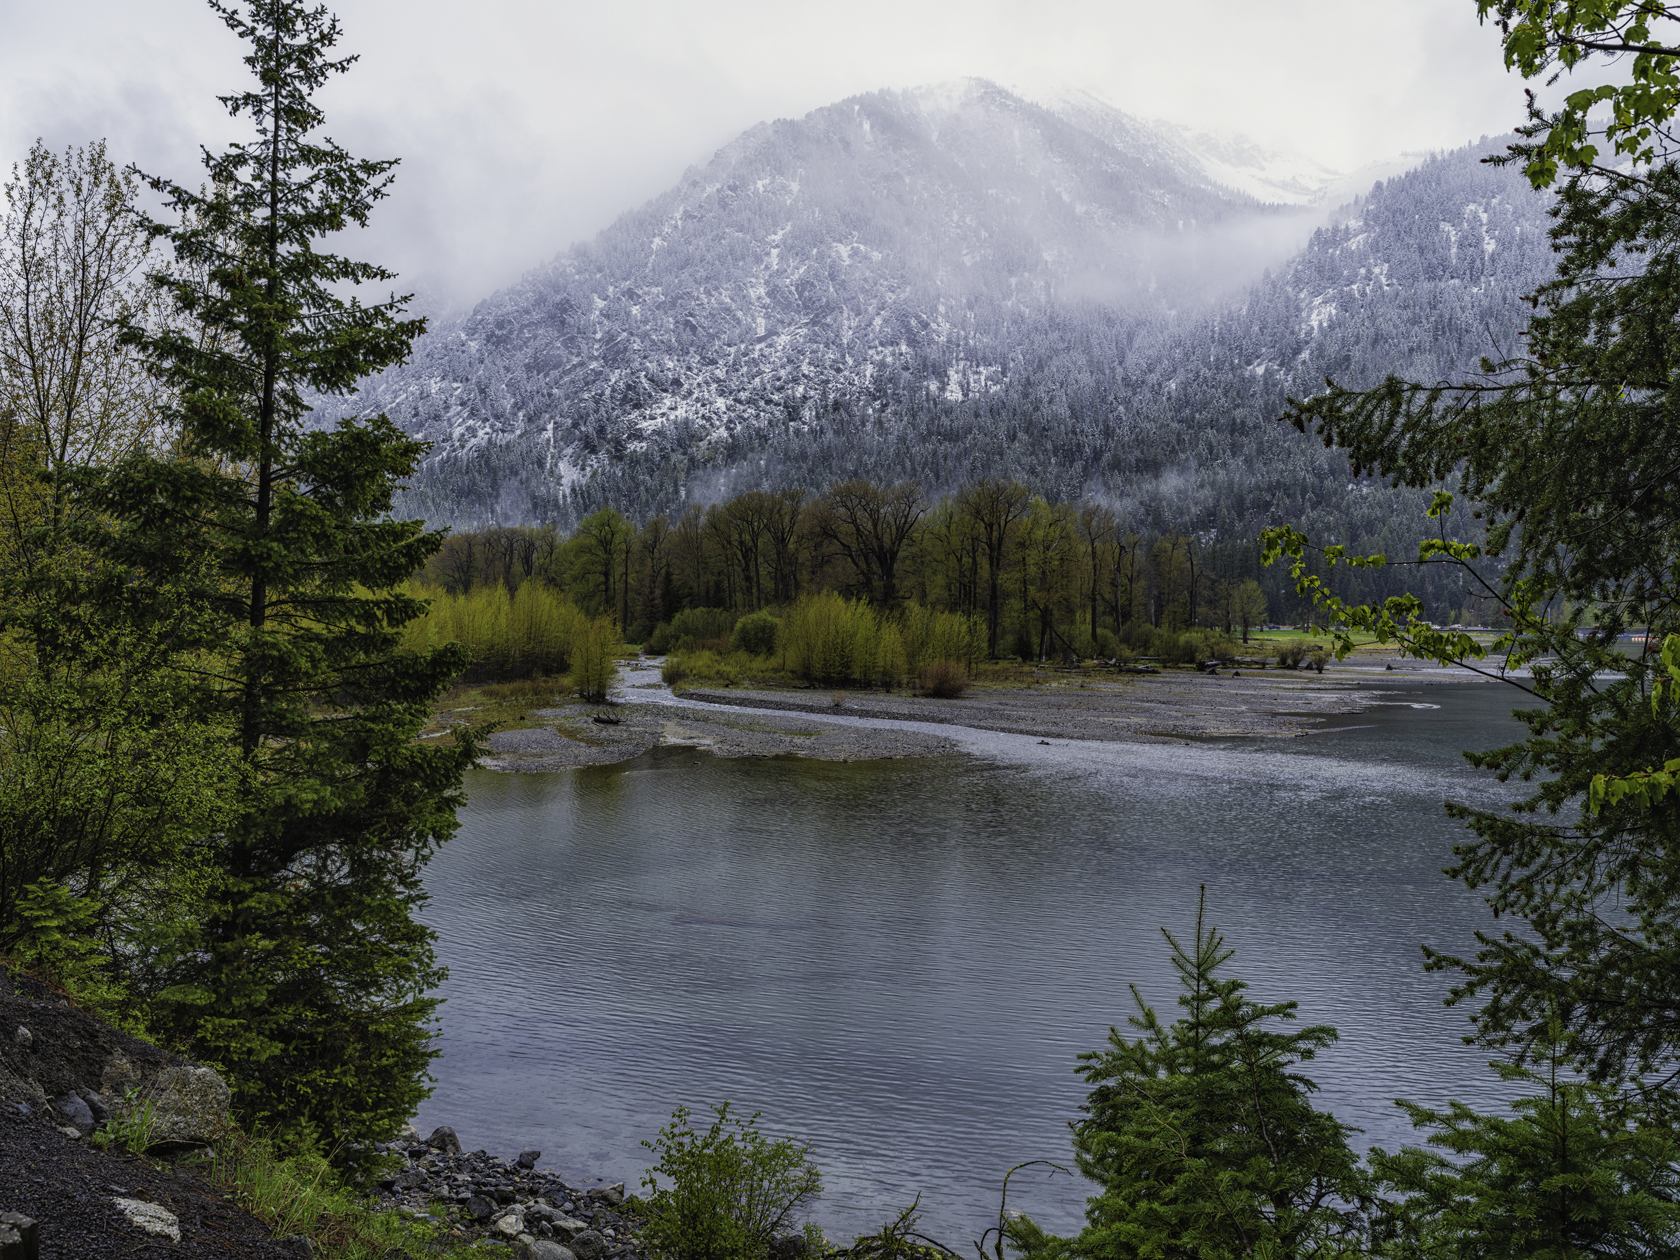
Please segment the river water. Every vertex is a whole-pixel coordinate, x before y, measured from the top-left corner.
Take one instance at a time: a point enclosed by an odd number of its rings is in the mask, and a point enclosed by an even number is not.
[[[1499,1090],[1481,1054],[1460,1044],[1466,1017],[1441,1005],[1449,980],[1421,970],[1420,942],[1463,951],[1491,921],[1479,898],[1439,874],[1460,831],[1441,811],[1442,798],[1492,803],[1505,791],[1464,764],[1459,751],[1513,742],[1515,691],[1500,685],[1407,683],[1383,704],[1300,740],[1226,740],[1187,747],[1076,743],[977,733],[960,756],[842,764],[789,759],[722,760],[689,748],[658,749],[629,763],[532,776],[472,771],[460,833],[430,866],[428,913],[447,967],[435,1091],[416,1124],[453,1124],[468,1147],[508,1154],[534,1144],[560,1173],[636,1183],[649,1159],[643,1148],[679,1102],[698,1112],[722,1100],[763,1115],[761,1128],[810,1142],[826,1183],[815,1217],[836,1239],[874,1228],[920,1192],[927,1230],[962,1251],[996,1215],[998,1183],[1010,1166],[1041,1157],[1071,1163],[1068,1128],[1086,1091],[1074,1068],[1132,1010],[1131,983],[1170,1020],[1176,994],[1160,927],[1190,935],[1199,885],[1255,997],[1299,1002],[1302,1022],[1334,1024],[1342,1040],[1309,1066],[1324,1105],[1390,1150],[1411,1133],[1391,1099],[1491,1101]],[[1058,1231],[1078,1228],[1087,1185],[1034,1171],[1012,1182],[1011,1202]]]

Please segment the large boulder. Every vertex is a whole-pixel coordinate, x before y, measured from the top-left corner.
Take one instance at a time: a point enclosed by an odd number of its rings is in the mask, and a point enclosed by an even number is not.
[[[128,1100],[117,1109],[119,1117],[125,1110],[130,1114],[148,1104],[151,1108],[151,1140],[153,1144],[209,1144],[221,1138],[227,1131],[231,1092],[228,1086],[213,1069],[202,1065],[184,1063],[165,1068],[143,1085],[138,1097]]]
[[[447,1155],[460,1155],[463,1150],[454,1129],[449,1126],[438,1126],[426,1141],[426,1145]]]

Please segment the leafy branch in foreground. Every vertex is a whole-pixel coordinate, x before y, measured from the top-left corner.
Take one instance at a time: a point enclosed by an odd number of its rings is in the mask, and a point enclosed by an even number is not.
[[[1680,170],[1656,141],[1680,99],[1669,6],[1611,0],[1490,0],[1479,7],[1502,22],[1508,59],[1526,74],[1577,66],[1602,54],[1633,53],[1611,95],[1634,113],[1613,123],[1613,142],[1629,142],[1646,165],[1608,170],[1549,119],[1535,114],[1508,155],[1546,183],[1567,166],[1553,208],[1557,277],[1534,290],[1522,354],[1482,363],[1479,376],[1457,382],[1388,380],[1367,391],[1336,386],[1289,404],[1286,420],[1346,453],[1355,472],[1422,490],[1452,482],[1484,529],[1477,543],[1430,543],[1418,563],[1451,563],[1511,617],[1512,629],[1488,650],[1422,624],[1412,601],[1348,608],[1310,573],[1307,540],[1291,531],[1268,534],[1267,553],[1301,566],[1296,578],[1324,616],[1398,641],[1409,653],[1500,675],[1534,700],[1514,715],[1527,729],[1521,741],[1467,758],[1499,779],[1533,786],[1505,808],[1447,803],[1447,813],[1474,834],[1456,846],[1449,875],[1480,891],[1495,916],[1518,920],[1510,930],[1478,932],[1472,958],[1425,950],[1428,965],[1458,973],[1451,1000],[1471,1004],[1477,1039],[1523,1064],[1550,1046],[1553,1021],[1567,1034],[1566,1055],[1655,1125],[1680,1119],[1680,793],[1658,789],[1680,755],[1680,710],[1651,698],[1671,677],[1655,646],[1680,631],[1680,252]],[[1490,650],[1504,653],[1499,670],[1481,667]],[[1590,101],[1569,104],[1583,126]],[[1330,567],[1351,559],[1325,547]],[[1617,647],[1629,629],[1640,650]]]
[[[1595,775],[1589,790],[1588,811],[1596,817],[1607,805],[1613,806],[1623,803],[1645,809],[1655,808],[1680,782],[1680,756],[1664,762],[1660,769],[1652,769],[1616,776],[1601,774]],[[1653,716],[1661,719],[1665,693],[1672,707],[1676,702],[1674,688],[1680,681],[1680,635],[1670,635],[1665,639],[1661,651],[1661,661],[1669,677],[1652,682],[1651,701]]]

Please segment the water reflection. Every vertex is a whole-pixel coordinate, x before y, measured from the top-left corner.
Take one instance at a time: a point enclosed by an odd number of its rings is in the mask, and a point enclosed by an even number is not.
[[[1343,1041],[1312,1068],[1328,1106],[1390,1147],[1408,1132],[1389,1098],[1485,1097],[1493,1088],[1479,1056],[1458,1044],[1464,1018],[1439,1006],[1448,981],[1420,971],[1418,943],[1461,948],[1484,919],[1480,901],[1438,874],[1459,831],[1440,811],[1440,799],[1493,800],[1493,786],[1457,754],[1513,738],[1512,692],[1468,685],[1393,696],[1340,731],[1282,743],[1245,740],[1191,747],[1054,744],[1012,736],[976,737],[983,756],[845,764],[779,760],[721,761],[691,749],[659,749],[629,764],[526,777],[475,772],[461,833],[432,866],[430,913],[448,966],[437,1089],[420,1122],[454,1124],[469,1145],[511,1152],[534,1142],[561,1171],[636,1180],[649,1138],[679,1102],[698,1109],[724,1098],[813,1143],[828,1186],[818,1217],[834,1236],[874,1227],[921,1190],[930,1232],[960,1246],[980,1232],[1004,1170],[1024,1159],[1069,1157],[1067,1126],[1083,1096],[1074,1061],[1127,1015],[1129,981],[1160,1005],[1174,998],[1160,926],[1188,927],[1199,883],[1258,997],[1300,1001],[1303,1021],[1337,1025]],[[1024,1189],[1018,1204],[1058,1229],[1077,1224],[1086,1187],[1064,1178]]]

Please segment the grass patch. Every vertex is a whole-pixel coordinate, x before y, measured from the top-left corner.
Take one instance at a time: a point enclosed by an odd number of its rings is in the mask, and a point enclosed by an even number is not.
[[[453,1237],[439,1224],[414,1221],[397,1212],[375,1211],[368,1200],[343,1185],[324,1157],[317,1155],[278,1156],[269,1142],[235,1133],[218,1143],[214,1157],[200,1162],[198,1169],[210,1183],[271,1228],[276,1237],[304,1236],[310,1240],[320,1260],[374,1260],[379,1257],[430,1260],[475,1255],[465,1238]]]
[[[667,659],[663,672],[668,683],[693,687],[738,686],[790,687],[798,681],[782,666],[780,658],[774,655],[757,655],[744,652],[721,652],[704,649],[693,649],[672,653]]]
[[[568,680],[563,677],[536,677],[505,682],[476,684],[458,683],[437,700],[435,720],[420,736],[430,743],[453,744],[452,729],[457,726],[495,723],[500,730],[530,729],[548,724],[532,715],[534,710],[556,707],[575,702]]]

